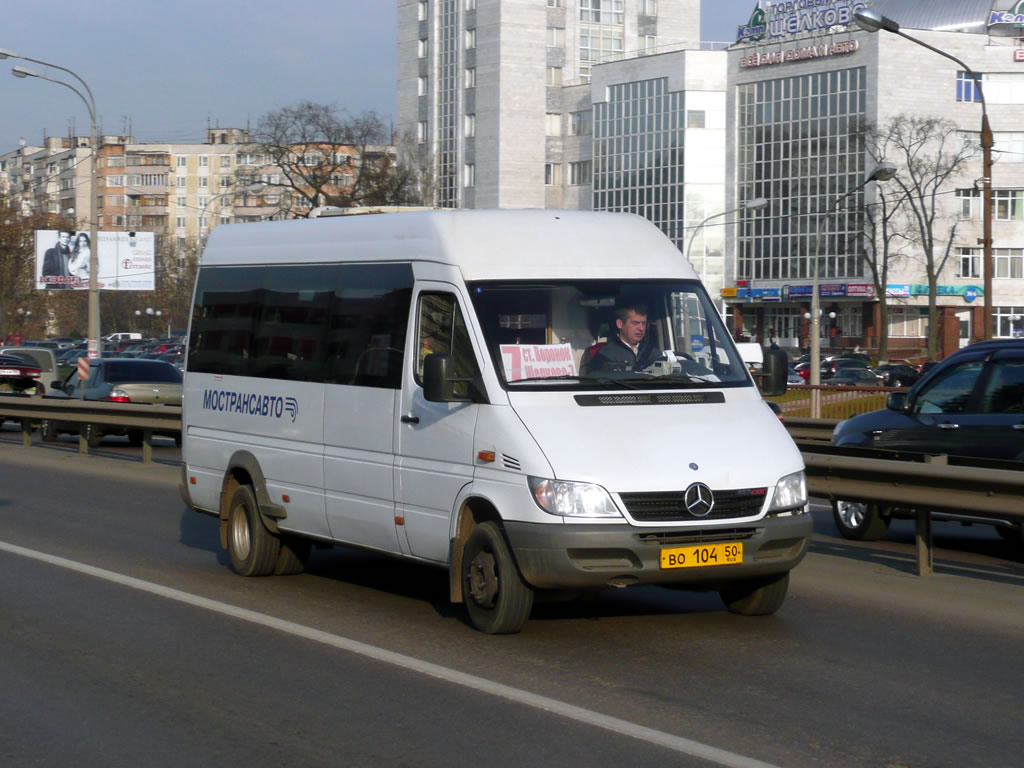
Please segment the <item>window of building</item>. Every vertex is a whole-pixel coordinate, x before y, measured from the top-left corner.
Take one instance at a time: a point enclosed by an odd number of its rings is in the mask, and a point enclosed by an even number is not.
[[[588,110],[584,111],[579,111],[570,113],[569,122],[569,135],[589,135],[591,132],[591,112]]]
[[[426,96],[428,91],[428,79],[426,75],[422,76],[419,76],[417,81],[418,91],[418,96]]]
[[[982,209],[981,189],[957,189],[956,194],[959,216],[962,219],[976,219],[980,217]]]
[[[624,52],[624,28],[620,26],[587,24],[581,24],[579,28],[579,65],[581,78],[589,80],[592,66],[600,62],[621,59]]]
[[[651,55],[657,52],[657,35],[641,35],[639,43],[639,49],[643,55]]]
[[[562,76],[563,71],[561,67],[547,67],[546,72],[546,85],[551,86],[559,86],[563,83]]]
[[[110,186],[119,187],[124,186],[124,181],[125,177],[121,175],[113,175],[105,177],[106,186]]]
[[[425,38],[420,38],[418,41],[418,58],[425,58],[428,53],[428,40]]]
[[[464,117],[464,135],[467,137],[474,137],[476,132],[476,115],[473,113],[467,113]]]
[[[959,260],[958,276],[964,278],[981,278],[982,253],[980,249],[974,248],[961,247],[957,249]]]
[[[546,113],[545,118],[545,135],[550,136],[562,136],[562,118],[561,114],[555,113]]]
[[[220,178],[220,184],[221,188],[228,188],[231,184],[231,176],[221,175]]]
[[[198,225],[200,229],[206,229],[208,225],[208,220],[205,215],[199,217],[198,221]]]
[[[187,198],[182,196],[176,197],[176,205],[180,207],[187,207]]]
[[[570,162],[569,167],[570,178],[569,185],[589,185],[591,182],[591,161],[587,160],[588,161]]]
[[[209,157],[204,155],[198,157],[199,163],[199,167],[208,167],[209,163]]]
[[[560,186],[562,183],[562,174],[561,165],[557,163],[545,163],[544,168],[544,182],[546,186]]]
[[[994,277],[1018,279],[1024,277],[1024,248],[997,248],[993,250],[994,264]]]
[[[177,168],[187,168],[187,156],[177,156]]]
[[[993,191],[993,218],[1001,221],[1024,221],[1024,189],[1002,189]]]
[[[475,187],[475,163],[464,163],[463,183],[465,187]]]
[[[968,73],[964,71],[957,71],[957,77],[956,94],[958,102],[982,102],[981,94],[974,78]],[[979,81],[983,82],[985,76],[981,73],[976,73]]]
[[[889,315],[888,322],[890,338],[922,338],[927,336],[928,322],[927,308],[897,306],[889,308]]]
[[[200,188],[208,188],[208,177],[202,176],[198,178]]]
[[[649,16],[657,16],[657,0],[643,0],[642,9],[642,14]]]
[[[706,115],[704,110],[687,110],[687,128],[705,128]]]
[[[417,16],[418,20],[423,21],[427,19],[428,11],[428,4],[427,0],[419,0],[417,8]]]
[[[1024,306],[998,306],[993,308],[993,332],[996,337],[1011,338],[1024,338]]]
[[[176,226],[178,229],[182,229],[186,227],[186,216],[176,216]]]
[[[465,49],[472,49],[476,47],[476,28],[470,28],[465,30],[464,37]]]
[[[580,0],[579,11],[579,21],[603,24],[623,25],[624,17],[624,0]]]
[[[547,0],[547,7],[557,8],[562,6],[562,0]]]
[[[229,169],[231,166],[231,155],[221,155],[219,158],[219,167],[222,169]]]
[[[183,176],[176,177],[176,186],[180,188],[186,187],[187,183],[187,178]]]
[[[476,85],[476,67],[468,67],[465,69],[464,84],[466,88],[474,88]]]
[[[106,160],[107,167],[125,167],[125,158],[122,156],[109,156]],[[70,163],[67,167],[71,167]]]
[[[417,122],[417,143],[421,144],[427,142],[428,132],[428,125],[427,121],[423,120]]]
[[[464,0],[464,4],[465,10],[475,10],[477,6],[476,4],[476,0]]]
[[[565,43],[565,29],[561,27],[547,27],[547,47],[564,47]]]

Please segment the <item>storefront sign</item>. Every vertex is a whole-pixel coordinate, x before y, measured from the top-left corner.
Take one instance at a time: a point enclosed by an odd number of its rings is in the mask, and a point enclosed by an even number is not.
[[[1008,25],[1015,25],[1019,27],[1024,27],[1024,0],[1020,0],[1007,11],[1000,11],[992,10],[988,24],[990,26],[1007,24]]]
[[[763,11],[758,3],[747,24],[738,26],[736,42],[756,42],[828,30],[834,27],[851,25],[854,20],[854,13],[867,7],[863,0],[785,0],[773,4]]]
[[[736,289],[736,296],[747,298],[772,299],[778,300],[780,296],[780,288],[750,288],[744,287]]]
[[[859,40],[848,40],[827,44],[805,46],[797,48],[753,54],[749,56],[741,57],[739,65],[743,68],[749,68],[801,61],[839,55],[855,53],[859,48]]]
[[[791,297],[812,296],[812,285],[799,285],[797,286],[783,286],[783,293],[784,297]]]
[[[977,286],[969,285],[937,285],[936,290],[936,296],[961,296],[969,303],[984,295],[983,289]],[[908,298],[914,296],[925,296],[929,294],[928,284],[888,284],[886,288],[886,296],[890,298]]]
[[[1014,62],[1024,62],[1024,48],[1019,48],[1014,51]]]
[[[846,290],[847,286],[844,284],[837,284],[833,285],[819,285],[819,297],[845,297],[847,294]]]
[[[875,286],[872,284],[847,284],[847,297],[868,298],[873,299],[875,296]]]
[[[737,295],[737,288],[723,288],[721,291],[721,296],[724,298],[735,298]]]

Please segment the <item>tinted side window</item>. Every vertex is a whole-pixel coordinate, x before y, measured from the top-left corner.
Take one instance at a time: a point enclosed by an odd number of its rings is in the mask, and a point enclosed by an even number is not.
[[[199,273],[188,362],[189,371],[234,375],[393,388],[399,388],[413,278],[410,264],[343,264],[286,266],[206,268]]]
[[[986,385],[982,400],[982,410],[986,413],[1024,413],[1024,359],[996,359],[991,377]]]
[[[971,394],[984,366],[983,360],[965,362],[947,369],[918,394],[914,404],[914,411],[922,414],[947,413],[962,413],[967,411]]]

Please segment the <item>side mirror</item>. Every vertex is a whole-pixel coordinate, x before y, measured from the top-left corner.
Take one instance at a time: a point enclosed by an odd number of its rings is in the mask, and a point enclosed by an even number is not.
[[[776,349],[764,350],[763,370],[761,378],[761,387],[762,395],[767,397],[780,396],[786,392],[788,375],[788,356],[784,351]]]
[[[468,378],[452,377],[451,372],[452,362],[450,356],[438,354],[428,354],[424,360],[423,382],[424,398],[429,402],[468,402],[487,403],[488,399],[483,391],[481,383],[478,378]],[[456,384],[466,383],[466,395],[456,393]]]
[[[886,402],[886,409],[902,412],[905,412],[907,408],[907,392],[890,392],[887,397]]]

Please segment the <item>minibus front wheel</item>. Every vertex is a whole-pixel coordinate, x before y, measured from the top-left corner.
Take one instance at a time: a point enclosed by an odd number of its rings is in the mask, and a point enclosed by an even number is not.
[[[534,592],[523,580],[500,528],[495,522],[487,521],[474,528],[466,543],[461,563],[461,575],[464,599],[471,622],[479,630],[488,634],[511,634],[519,632],[529,617],[532,608]]]
[[[241,485],[235,491],[230,500],[227,524],[227,545],[233,569],[242,576],[263,576],[273,573],[278,562],[280,551],[280,540],[266,528],[260,516],[257,499],[250,485]]]
[[[779,575],[735,582],[721,589],[720,596],[730,611],[737,614],[749,616],[774,614],[783,604],[788,590],[789,571]]]

